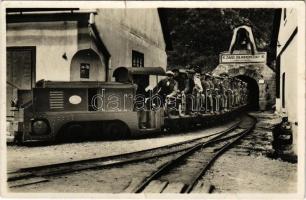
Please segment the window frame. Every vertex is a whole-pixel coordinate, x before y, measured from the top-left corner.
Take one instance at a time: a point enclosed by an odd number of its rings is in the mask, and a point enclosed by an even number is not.
[[[132,67],[144,67],[144,53],[134,50],[132,50]]]
[[[80,79],[90,79],[90,63],[80,63]],[[84,75],[88,75],[89,76],[83,77],[82,76],[82,70],[84,70],[89,71]],[[82,69],[82,67],[86,67],[84,66],[88,66],[88,69],[84,69],[86,68]]]

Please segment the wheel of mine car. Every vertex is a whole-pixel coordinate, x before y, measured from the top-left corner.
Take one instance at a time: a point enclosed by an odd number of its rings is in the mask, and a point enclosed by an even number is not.
[[[105,133],[105,137],[108,139],[124,139],[128,137],[128,133],[129,133],[128,127],[124,124],[119,122],[111,122],[107,125]]]
[[[84,129],[84,127],[82,125],[78,124],[73,124],[69,126],[68,125],[67,130],[63,137],[65,137],[62,139],[69,141],[77,141],[81,140],[84,134],[83,135]]]

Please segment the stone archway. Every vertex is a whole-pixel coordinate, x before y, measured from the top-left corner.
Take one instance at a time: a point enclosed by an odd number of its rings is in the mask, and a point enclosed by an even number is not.
[[[70,68],[70,80],[73,81],[105,81],[105,76],[106,78],[105,71],[105,67],[106,65],[97,53],[92,49],[82,49],[75,53],[73,57],[72,58]]]
[[[253,109],[258,107],[259,110],[270,110],[275,103],[276,84],[275,86],[275,74],[272,69],[267,66],[266,63],[267,56],[266,52],[261,52],[257,51],[254,37],[252,31],[251,27],[244,25],[238,27],[234,29],[230,47],[228,51],[220,53],[219,58],[219,65],[213,70],[213,74],[219,75],[223,73],[227,73],[230,77],[237,77],[249,83],[250,85],[250,93],[257,96],[257,89],[258,91],[258,99],[257,97],[250,102],[252,105]]]
[[[264,63],[227,63],[225,64],[219,64],[215,70],[214,68],[213,74],[218,75],[223,73],[227,73],[231,77],[236,77],[251,84],[250,89],[252,94],[254,94],[254,90],[258,90],[258,110],[270,110],[275,103],[275,84],[274,80],[275,76],[274,72]],[[257,107],[255,102],[252,102],[253,105],[251,106],[253,110]]]

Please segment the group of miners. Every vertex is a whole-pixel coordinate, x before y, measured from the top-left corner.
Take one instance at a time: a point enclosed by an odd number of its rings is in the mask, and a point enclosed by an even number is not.
[[[199,70],[199,67],[194,69],[181,70],[175,69],[166,72],[167,77],[158,83],[154,90],[161,98],[165,107],[171,108],[173,110],[177,110],[179,115],[198,113],[207,113],[216,114],[226,112],[238,106],[246,104],[248,96],[247,83],[242,81],[239,78],[231,77],[224,73],[219,76],[215,76],[210,73],[204,73]]]

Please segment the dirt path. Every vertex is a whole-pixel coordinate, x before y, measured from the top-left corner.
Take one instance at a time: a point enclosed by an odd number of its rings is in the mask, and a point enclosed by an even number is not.
[[[254,116],[258,117],[258,122],[253,132],[246,137],[236,146],[227,152],[219,158],[208,172],[204,179],[200,180],[205,184],[213,185],[215,188],[213,192],[218,193],[292,193],[297,192],[297,164],[285,162],[279,159],[276,160],[269,158],[269,154],[272,150],[272,126],[280,122],[280,118],[273,114],[263,113],[255,113]]]

